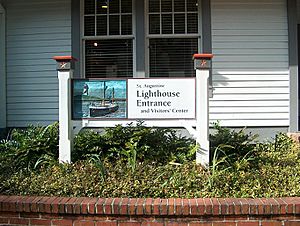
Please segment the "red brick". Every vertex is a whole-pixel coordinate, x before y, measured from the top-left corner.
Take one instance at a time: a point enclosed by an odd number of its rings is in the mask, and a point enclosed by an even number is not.
[[[81,213],[83,214],[87,214],[88,212],[88,207],[89,201],[92,199],[88,198],[83,198],[83,199],[81,203]]]
[[[190,199],[189,202],[190,208],[190,212],[192,216],[198,215],[198,211],[197,200],[195,199]]]
[[[236,222],[213,222],[213,226],[236,226]]]
[[[56,225],[59,226],[71,226],[73,225],[73,221],[71,220],[66,220],[64,219],[58,220],[54,219],[56,220],[52,220],[52,226]]]
[[[289,214],[293,214],[294,212],[294,206],[292,202],[293,198],[287,197],[283,198],[280,199],[283,200],[286,204],[286,213]]]
[[[228,206],[226,201],[224,200],[226,199],[220,198],[219,197],[218,201],[220,205],[221,213],[223,215],[227,214],[228,212]]]
[[[178,215],[182,215],[182,199],[178,198],[176,198],[175,201],[175,213],[178,217]]]
[[[168,198],[168,215],[174,215],[175,213],[175,199],[174,198],[170,198],[169,200]]]
[[[166,224],[164,225],[169,226],[189,226],[189,223],[187,222],[166,222]]]
[[[89,214],[93,214],[96,213],[96,203],[98,202],[98,198],[93,198],[89,200],[88,207],[88,212]]]
[[[75,222],[74,220],[73,226],[94,226],[95,225],[94,221],[88,221],[80,220],[76,220]]]
[[[52,201],[51,206],[51,213],[59,213],[59,205],[60,201],[64,198],[60,197],[58,197]]]
[[[211,215],[213,212],[212,207],[212,203],[210,198],[205,198],[203,199],[205,206],[205,214],[207,215]]]
[[[68,199],[68,201],[66,201],[65,206],[65,213],[72,214],[73,212],[73,208],[74,204],[77,199],[78,198],[73,197],[73,198]]]
[[[164,223],[156,222],[142,222],[141,226],[164,226]]]
[[[120,205],[120,214],[125,215],[129,214],[128,213],[128,207],[129,199],[127,198],[122,198]]]
[[[30,206],[31,213],[32,212],[39,212],[39,210],[38,201],[43,197],[36,197],[31,201]]]
[[[238,222],[237,221],[236,226],[259,226],[259,222]]]
[[[144,207],[145,199],[141,198],[140,197],[137,201],[136,206],[136,214],[139,215],[143,215],[144,213]]]
[[[284,226],[299,226],[300,225],[300,221],[287,221],[289,222],[285,222]]]
[[[160,210],[160,215],[165,215],[163,216],[168,215],[168,199],[161,199]]]
[[[202,223],[189,223],[189,226],[212,226],[212,223],[204,222]]]
[[[279,214],[286,214],[286,209],[287,205],[286,202],[284,202],[281,198],[277,198],[276,200],[279,204],[279,212],[280,210]]]
[[[119,209],[120,201],[121,203],[121,198],[115,198],[112,204],[112,213],[115,214],[119,214],[120,213]]]
[[[103,205],[105,203],[106,199],[102,198],[99,198],[96,204],[95,205],[96,213],[99,214],[104,214],[104,210]]]
[[[96,221],[95,226],[117,226],[117,222],[97,222]]]
[[[185,217],[186,216],[190,215],[190,203],[189,199],[182,199],[182,213]]]
[[[280,206],[278,202],[277,203],[277,199],[271,198],[269,199],[271,206],[271,212],[272,214],[276,214],[276,215],[280,213]]]
[[[153,210],[152,214],[158,216],[156,215],[160,215],[160,211],[161,199],[157,198],[155,200],[154,198],[153,206]]]
[[[249,206],[248,199],[244,198],[243,198],[241,199],[240,200],[241,204],[241,208],[242,214],[249,214]]]
[[[261,226],[282,226],[282,222],[277,221],[279,222],[266,222],[262,221],[261,224]]]
[[[51,206],[52,202],[57,198],[55,197],[49,197],[47,201],[45,203],[45,207],[44,205],[45,211],[44,209],[45,213],[51,213],[52,210]]]
[[[220,204],[218,200],[219,199],[213,198],[211,199],[212,205],[212,211],[213,215],[219,215],[221,211],[220,210]]]
[[[40,217],[40,213],[31,213],[24,212],[20,213],[20,218],[26,218],[39,219]]]
[[[234,206],[234,208],[235,206],[234,211],[236,215],[241,215],[242,213],[242,200],[238,198],[237,198],[233,200]]]
[[[152,214],[153,200],[152,198],[146,198],[145,202],[144,213],[146,215],[150,215]]]
[[[138,199],[136,198],[131,198],[129,199],[128,208],[128,214],[131,215],[135,215],[136,213],[136,204]]]
[[[19,218],[20,214],[15,212],[0,212],[0,217],[15,218]]]
[[[24,210],[24,208],[23,203],[25,199],[26,201],[27,197],[23,196],[21,198],[20,196],[16,203],[16,211],[19,212],[23,212]]]
[[[257,202],[253,199],[247,199],[247,200],[249,204],[249,214],[254,215],[252,214],[257,214],[258,213],[257,208]]]
[[[114,200],[113,198],[108,198],[104,201],[106,202],[103,204],[104,213],[107,214],[112,214],[112,204]]]
[[[1,223],[6,224],[9,222],[9,218],[4,218],[0,217],[0,223],[3,224]]]
[[[30,219],[30,225],[51,225],[51,220],[50,219],[46,220],[48,219]]]
[[[121,222],[117,225],[122,226],[139,226],[142,224],[138,222]]]
[[[81,204],[84,199],[83,197],[79,197],[81,198],[77,198],[74,202],[73,207],[73,213],[76,214],[81,214]]]
[[[204,199],[202,198],[198,198],[197,200],[196,198],[198,209],[198,214],[203,215],[204,215],[205,211],[206,211]]]
[[[29,219],[14,218],[11,218],[10,220],[10,224],[23,225],[29,225]]]
[[[0,211],[1,211],[5,210],[3,208],[3,203],[5,203],[9,196],[1,196],[0,194]]]

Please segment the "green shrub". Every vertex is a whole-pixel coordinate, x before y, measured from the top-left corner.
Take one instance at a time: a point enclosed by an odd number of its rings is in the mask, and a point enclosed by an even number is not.
[[[254,151],[255,149],[256,143],[255,141],[258,135],[254,135],[250,133],[246,133],[244,129],[238,130],[234,130],[221,126],[215,122],[214,127],[215,133],[210,134],[209,138],[210,142],[210,148],[211,152],[210,161],[211,163],[213,160],[213,156],[216,156],[215,153],[217,151],[219,152],[217,156],[220,158],[228,157],[227,159],[230,164],[237,160],[255,155]]]
[[[25,129],[13,129],[10,134],[10,139],[6,140],[2,140],[0,143],[0,162],[2,168],[7,163],[9,167],[13,167],[16,169],[33,169],[38,160],[44,157],[47,158],[58,159],[58,123],[45,127],[39,126],[30,126]]]
[[[179,136],[175,130],[167,128],[153,128],[145,127],[142,122],[138,122],[136,126],[131,124],[125,127],[118,125],[112,128],[106,128],[104,133],[102,134],[89,130],[85,130],[76,136],[74,142],[74,152],[72,156],[73,161],[81,160],[92,154],[99,154],[102,160],[107,159],[111,161],[116,161],[120,159],[132,161],[135,157],[136,161],[152,161],[166,163],[172,161],[177,162],[181,162],[192,160],[195,158],[195,140],[188,138]]]

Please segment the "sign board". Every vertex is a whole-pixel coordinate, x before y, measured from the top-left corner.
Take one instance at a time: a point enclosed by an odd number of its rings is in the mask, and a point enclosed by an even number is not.
[[[195,119],[196,115],[195,78],[172,78],[170,79],[160,78],[154,79],[106,79],[74,79],[72,83],[72,113],[73,119],[91,118],[106,119]]]
[[[195,117],[196,102],[195,95],[195,78],[180,78],[178,79],[128,79],[128,118],[131,119],[194,119]]]

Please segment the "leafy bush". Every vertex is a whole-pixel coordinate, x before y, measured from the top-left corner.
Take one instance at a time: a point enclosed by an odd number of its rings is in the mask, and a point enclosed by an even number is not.
[[[246,156],[250,157],[255,154],[254,152],[256,143],[255,141],[258,135],[254,135],[250,133],[245,133],[245,129],[237,130],[239,131],[220,126],[218,123],[215,123],[214,126],[215,133],[210,134],[209,138],[210,142],[211,155],[210,157],[212,163],[213,159],[213,156],[217,156],[218,158],[222,158],[226,157],[230,164],[237,160],[244,158]],[[216,151],[219,151],[218,155],[214,155]]]
[[[111,161],[115,161],[121,159],[131,161],[151,161],[166,163],[171,161],[178,162],[182,162],[195,159],[195,140],[188,138],[179,136],[175,130],[167,128],[153,128],[145,127],[141,121],[135,127],[132,123],[125,127],[118,125],[112,128],[106,128],[104,133],[100,134],[94,131],[89,130],[85,130],[81,133],[77,135],[74,141],[74,152],[72,155],[73,162],[80,160],[85,159],[92,154],[99,154],[102,159],[108,159]]]
[[[58,123],[45,127],[39,126],[30,126],[25,129],[13,129],[10,134],[10,138],[7,140],[1,140],[0,145],[0,166],[5,168],[4,164],[8,165],[5,167],[15,167],[15,169],[32,169],[40,158],[47,158],[58,159]]]

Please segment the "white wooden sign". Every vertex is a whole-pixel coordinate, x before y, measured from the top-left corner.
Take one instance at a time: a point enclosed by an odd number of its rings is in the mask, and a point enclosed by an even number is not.
[[[131,119],[195,119],[196,115],[195,78],[178,78],[176,79],[128,79],[128,118]]]

